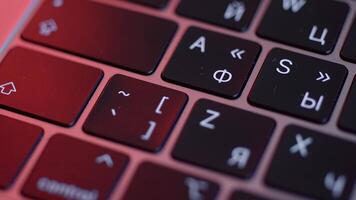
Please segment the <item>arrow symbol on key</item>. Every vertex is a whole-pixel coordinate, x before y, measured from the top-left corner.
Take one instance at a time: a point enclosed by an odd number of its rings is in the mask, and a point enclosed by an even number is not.
[[[10,82],[0,85],[0,93],[9,96],[7,95],[11,95],[11,94],[16,92],[17,91],[14,83],[13,82]]]
[[[112,168],[114,164],[114,163],[110,155],[108,154],[104,154],[100,156],[98,156],[95,160],[95,161],[97,164],[101,164],[104,163],[107,167]]]
[[[328,74],[328,73],[319,72],[319,77],[316,79],[317,81],[326,82],[332,79],[330,77]]]
[[[245,52],[245,50],[235,49],[230,52],[233,58],[237,59],[242,60],[243,57],[242,56]]]

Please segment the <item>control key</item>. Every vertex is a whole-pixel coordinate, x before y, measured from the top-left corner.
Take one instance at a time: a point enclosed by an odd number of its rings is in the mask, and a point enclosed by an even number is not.
[[[38,199],[56,199],[101,200],[108,199],[112,189],[128,163],[128,158],[125,154],[118,153],[108,149],[97,146],[60,134],[53,136],[50,140],[36,165],[26,182],[22,191],[26,196]]]

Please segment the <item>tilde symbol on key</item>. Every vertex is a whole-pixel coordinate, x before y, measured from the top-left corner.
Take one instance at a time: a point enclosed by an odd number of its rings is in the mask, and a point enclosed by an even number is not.
[[[215,71],[214,75],[213,76],[214,79],[219,83],[226,83],[231,81],[232,77],[232,75],[228,70],[224,69],[223,70],[219,70]]]

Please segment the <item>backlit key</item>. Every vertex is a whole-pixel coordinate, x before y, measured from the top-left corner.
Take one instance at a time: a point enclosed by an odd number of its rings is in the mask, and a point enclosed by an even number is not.
[[[52,0],[47,0],[42,6],[27,27],[22,35],[24,39],[65,51],[77,54],[81,56],[96,60],[123,68],[146,74],[152,73],[158,64],[176,30],[177,26],[175,23],[162,19],[94,2],[85,0],[68,0],[61,4],[54,4]]]
[[[295,126],[288,126],[285,130],[275,154],[266,179],[267,184],[283,189],[307,195],[316,199],[345,200],[354,200],[351,196],[356,186],[356,161],[354,158],[356,151],[356,144],[354,143],[339,139],[314,131]]]
[[[242,110],[207,100],[201,100],[196,103],[190,116],[173,151],[173,157],[178,159],[243,178],[248,178],[252,176],[260,160],[274,128],[275,123],[272,119]]]
[[[127,156],[102,147],[97,146],[63,135],[57,135],[51,138],[35,167],[26,182],[22,191],[26,196],[37,199],[49,199],[54,200],[65,199],[88,200],[99,200],[108,199],[112,190],[127,164],[129,160]]]
[[[261,48],[258,44],[250,41],[225,35],[198,28],[190,27],[187,31],[162,75],[163,78],[169,81],[211,93],[229,98],[237,98],[242,92],[244,86],[253,68]]]
[[[161,166],[151,163],[146,162],[141,165],[138,169],[123,199],[124,200],[138,200],[140,199],[155,200],[215,200],[218,192],[219,188],[217,184],[208,180]]]
[[[183,108],[187,100],[187,96],[184,93],[149,83],[120,75],[115,75],[109,82],[105,89],[85,123],[84,130],[91,134],[145,149],[151,151],[156,151],[160,149],[175,123]]]
[[[300,54],[280,49],[273,49],[268,55],[265,61],[257,79],[249,96],[249,101],[254,104],[260,106],[306,119],[321,123],[326,123],[331,115],[348,72],[346,68],[339,64],[326,61]]]
[[[204,21],[236,30],[241,31],[245,31],[248,27],[251,22],[259,4],[260,0],[182,0],[177,10],[178,13],[185,16],[198,19]]]
[[[64,126],[70,126],[74,124],[102,77],[103,73],[98,69],[45,54],[22,48],[16,48],[11,50],[0,65],[0,106],[9,109],[23,113]]]
[[[347,4],[343,2],[332,0],[272,0],[266,14],[263,16],[262,21],[258,29],[257,34],[268,39],[274,40],[309,50],[324,54],[330,54],[335,46],[347,15],[349,9]]]

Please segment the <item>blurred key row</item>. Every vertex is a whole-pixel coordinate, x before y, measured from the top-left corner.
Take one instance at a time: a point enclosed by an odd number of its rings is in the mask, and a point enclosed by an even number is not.
[[[46,0],[27,26],[22,35],[25,40],[40,44],[95,60],[143,74],[151,74],[158,66],[179,25],[172,21],[143,14],[90,1],[64,1],[60,4],[56,1]],[[313,1],[297,0],[272,0],[257,30],[259,36],[320,53],[327,54],[332,52],[337,42],[347,16],[349,8],[345,3],[329,0],[317,0]],[[179,4],[177,10],[178,14],[202,20],[237,30],[245,30],[251,22],[260,4],[260,0],[225,0],[221,1],[183,0]],[[225,49],[231,51],[236,50],[233,54],[241,60],[242,52],[246,52],[247,62],[253,62],[259,51],[256,46],[243,41],[242,47],[234,47],[234,49]],[[342,57],[351,61],[355,60],[353,53],[355,41],[352,36],[354,28],[353,27],[341,53]],[[160,7],[168,2],[160,0],[130,0],[153,5]],[[226,39],[222,46],[230,48],[227,42],[232,41],[231,46],[239,40]],[[209,50],[208,55],[222,50],[215,45],[213,51]],[[68,13],[75,13],[75,17],[67,14]],[[219,36],[213,39],[219,41]],[[81,12],[74,12],[80,8]],[[209,43],[217,43],[213,41]]]
[[[257,30],[257,35],[264,38],[291,45],[308,50],[323,54],[330,54],[333,50],[337,42],[349,12],[349,6],[345,3],[332,0],[316,0],[312,1],[302,0],[271,0],[266,12],[263,16]],[[238,31],[247,31],[254,18],[262,1],[258,0],[215,0],[211,1],[197,0],[181,0],[176,10],[177,14],[190,18],[224,27]],[[356,62],[356,56],[354,53],[356,49],[356,18],[353,23],[340,55],[344,59],[351,62]],[[158,8],[162,8],[167,5],[168,0],[129,0],[136,3],[141,3]]]
[[[274,121],[268,118],[210,101],[202,100],[197,103],[190,116],[172,153],[173,157],[192,164],[229,174],[242,178],[248,178],[253,175],[274,128]],[[356,162],[352,157],[356,150],[356,144],[321,133],[292,125],[285,128],[272,160],[265,175],[265,181],[268,186],[277,188],[309,197],[321,199],[350,199],[356,185]],[[61,134],[57,134],[50,138],[22,188],[22,195],[37,199],[108,199],[116,185],[120,185],[120,177],[125,176],[125,170],[130,164],[130,159],[128,155],[99,146]],[[163,166],[149,162],[140,164],[134,175],[130,179],[129,186],[122,199],[140,199],[144,198],[153,199],[215,199],[219,193],[219,184],[212,180],[181,171],[177,171],[168,166]],[[43,129],[5,116],[0,116],[1,161],[0,184],[2,189],[10,188],[23,168],[26,162],[43,136]],[[242,192],[231,195],[231,199],[268,199]],[[250,123],[256,123],[262,126],[254,126]]]
[[[174,22],[90,1],[65,1],[58,5],[51,1],[45,1],[23,32],[22,37],[26,40],[48,46],[144,74],[150,74],[157,68],[177,28]],[[255,105],[319,123],[326,123],[330,118],[347,75],[347,69],[341,65],[281,50],[272,50],[267,58],[249,96],[249,102]],[[239,97],[242,93],[261,51],[261,46],[254,42],[194,27],[190,27],[186,32],[162,74],[162,79],[216,95],[232,99]],[[272,0],[257,32],[261,36],[278,39],[286,43],[325,53],[332,52],[348,12],[347,4],[334,1],[318,1],[291,0],[278,1]],[[243,29],[252,19],[260,1],[214,1],[208,2],[194,1],[181,1],[177,9],[177,13],[199,19],[211,19],[210,22],[221,23],[231,28]],[[73,125],[77,117],[73,112],[70,116],[55,116],[55,113],[29,112],[30,108],[25,107],[20,110],[62,125]],[[355,45],[346,45],[342,54],[347,58]],[[6,81],[3,86],[12,91],[16,87],[13,81]],[[81,12],[77,12],[74,19],[68,20],[66,13],[72,13],[80,7]],[[12,101],[3,105],[9,108],[20,108]],[[330,8],[337,13],[336,18],[329,19]],[[157,122],[149,120],[147,127],[151,130]],[[350,125],[344,125],[344,119],[340,126],[347,131]],[[165,1],[148,1],[157,6]],[[225,19],[220,19],[226,6]],[[76,24],[88,24],[90,22],[91,26],[76,26]],[[76,112],[82,108],[77,104]],[[352,42],[352,33],[348,40]],[[88,131],[100,135],[97,131]],[[85,102],[83,98],[76,101]],[[89,92],[83,95],[91,96]]]
[[[349,11],[349,6],[345,3],[332,0],[315,0],[311,1],[303,0],[271,0],[263,17],[257,29],[257,35],[264,38],[291,45],[308,50],[323,54],[329,54],[333,51],[343,27]],[[211,1],[197,0],[181,0],[176,10],[177,14],[190,18],[224,27],[238,31],[247,31],[255,15],[263,1],[257,0],[215,0]],[[349,39],[345,42],[345,46],[341,56],[347,60],[354,61],[356,58],[352,52],[355,42],[352,36],[354,32],[353,29],[350,33]],[[151,0],[130,0],[134,2],[156,4]]]
[[[96,68],[17,46],[9,52],[0,65],[0,107],[21,113],[63,126],[73,126],[86,106],[103,76],[103,72]],[[169,134],[188,100],[188,96],[182,92],[154,84],[120,75],[114,75],[110,80],[99,98],[84,125],[84,130],[88,133],[152,151],[158,151]],[[319,123],[327,123],[333,112],[335,105],[338,100],[348,73],[344,66],[304,55],[280,49],[273,49],[268,55],[248,97],[250,104]],[[161,77],[168,81],[231,98],[240,95],[252,69],[260,47],[253,43],[194,28],[190,28],[168,64]],[[353,121],[355,114],[355,87],[353,86],[345,104],[339,123],[341,129],[352,132],[356,130]],[[216,41],[224,41],[232,47],[214,51],[213,48]],[[228,49],[232,49],[236,54],[230,55]],[[212,45],[206,46],[210,40]],[[235,50],[234,45],[240,49]],[[236,45],[232,44],[236,39]]]

